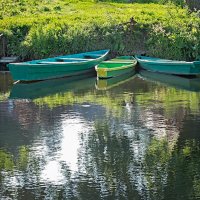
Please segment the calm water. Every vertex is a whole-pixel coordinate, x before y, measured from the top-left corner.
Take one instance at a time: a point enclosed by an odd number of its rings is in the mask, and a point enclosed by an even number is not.
[[[35,199],[56,200],[95,200],[102,199],[121,200],[125,199],[138,200],[177,200],[200,199],[200,79],[189,79],[177,77],[152,74],[144,71],[140,74],[121,78],[121,80],[113,79],[97,81],[95,77],[83,77],[62,79],[26,84],[13,84],[9,73],[0,73],[0,200],[31,200]]]

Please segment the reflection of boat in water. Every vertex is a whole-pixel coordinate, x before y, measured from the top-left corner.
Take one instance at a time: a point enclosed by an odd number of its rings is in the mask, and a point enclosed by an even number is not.
[[[10,99],[34,99],[43,97],[51,95],[58,93],[61,93],[67,91],[78,91],[90,88],[95,85],[95,81],[96,77],[93,73],[91,73],[86,75],[74,76],[65,78],[55,79],[37,82],[29,83],[20,83],[14,84],[10,94]]]
[[[115,87],[124,83],[130,80],[135,77],[136,72],[134,71],[132,71],[132,72],[118,76],[108,79],[97,79],[96,84],[96,88],[99,90],[105,90]]]
[[[152,72],[144,70],[141,70],[139,73],[141,76],[143,78],[150,81],[153,81],[165,84],[166,85],[171,86],[182,89],[190,91],[200,91],[200,78],[188,78],[180,76],[172,75],[165,74]]]

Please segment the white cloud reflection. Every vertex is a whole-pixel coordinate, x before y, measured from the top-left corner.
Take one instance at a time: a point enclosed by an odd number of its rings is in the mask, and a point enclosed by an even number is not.
[[[60,163],[63,162],[68,166],[70,171],[74,172],[78,170],[77,161],[78,163],[78,152],[80,148],[80,142],[79,138],[81,133],[88,133],[91,128],[89,124],[78,116],[71,118],[68,116],[67,118],[63,119],[62,124],[62,135],[61,143],[60,147],[56,153],[57,156],[52,157],[53,160],[47,160],[47,162],[42,172],[41,177],[44,181],[47,181],[57,183],[61,182],[65,179],[64,178],[61,171],[61,167]]]

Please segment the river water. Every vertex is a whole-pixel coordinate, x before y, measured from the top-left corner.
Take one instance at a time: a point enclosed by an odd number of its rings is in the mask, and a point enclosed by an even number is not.
[[[112,200],[130,199],[139,200],[177,200],[200,199],[200,78],[190,79],[141,71],[140,74],[127,75],[123,77],[106,80],[97,80],[95,76],[85,76],[44,81],[27,84],[14,84],[9,73],[0,73],[0,200],[31,200],[35,199],[56,200],[66,199],[71,200],[95,200],[99,199]]]

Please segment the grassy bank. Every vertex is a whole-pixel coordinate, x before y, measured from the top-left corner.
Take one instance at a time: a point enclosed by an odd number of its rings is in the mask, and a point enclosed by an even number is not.
[[[32,59],[79,52],[108,48],[115,54],[133,54],[145,51],[150,55],[168,58],[190,60],[199,58],[200,52],[200,20],[196,13],[190,13],[186,10],[172,5],[146,4],[137,4],[109,3],[86,1],[47,0],[42,3],[34,0],[30,1],[9,1],[5,4],[3,0],[0,0],[1,9],[0,14],[0,32],[4,33],[8,40],[8,55],[19,55],[24,59]],[[126,24],[132,16],[136,22],[132,25]]]

